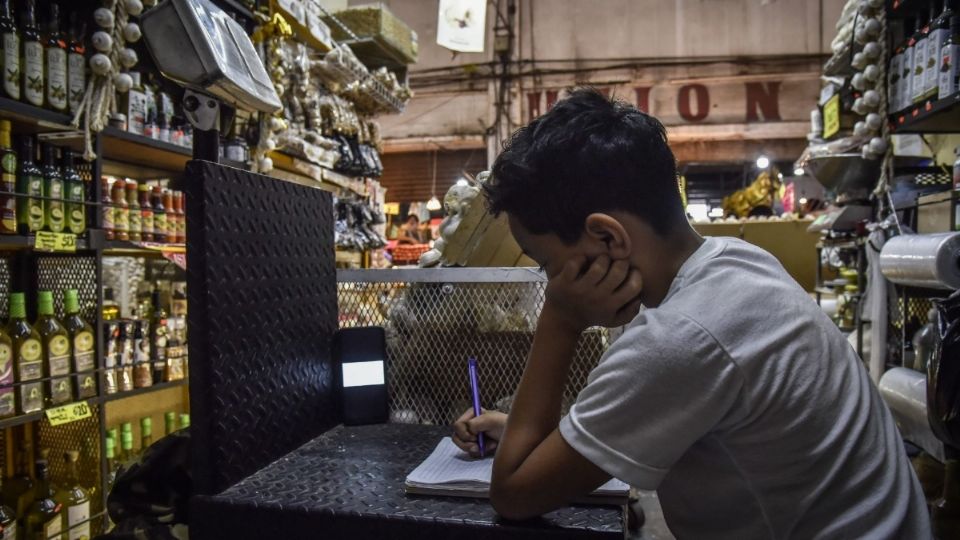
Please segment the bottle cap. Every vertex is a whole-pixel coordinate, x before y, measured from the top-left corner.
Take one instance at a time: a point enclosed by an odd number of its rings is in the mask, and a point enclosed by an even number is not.
[[[127,450],[132,449],[133,445],[133,436],[132,432],[123,432],[121,436],[121,445],[122,449]]]
[[[53,315],[53,297],[51,291],[38,291],[38,311],[39,315]]]
[[[108,440],[112,439],[114,442],[114,446],[119,441],[118,432],[117,428],[115,427],[110,429],[108,432]]]
[[[24,293],[20,292],[15,292],[10,294],[9,302],[10,318],[22,319],[26,318],[25,301]]]
[[[125,422],[121,424],[121,433],[132,433],[132,424],[129,422]]]
[[[79,312],[79,308],[78,293],[76,289],[68,289],[64,291],[65,312],[69,314],[74,314]]]
[[[141,419],[141,436],[148,436],[152,435],[152,419],[149,417],[145,417]]]
[[[190,415],[188,414],[181,414],[180,417],[180,422],[181,428],[185,428],[190,426]]]
[[[108,438],[105,452],[107,458],[112,460],[115,456],[115,443],[112,439]]]

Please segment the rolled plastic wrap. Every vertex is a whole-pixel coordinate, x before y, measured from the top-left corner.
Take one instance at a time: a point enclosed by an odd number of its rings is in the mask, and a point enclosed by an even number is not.
[[[880,267],[884,276],[893,283],[915,287],[955,290],[960,288],[960,233],[946,233],[903,235],[892,238],[884,244],[880,257]]]
[[[911,369],[899,367],[886,371],[879,382],[880,394],[890,409],[903,438],[920,447],[939,460],[944,460],[944,445],[934,434],[930,426],[927,415],[927,379],[925,374]]]

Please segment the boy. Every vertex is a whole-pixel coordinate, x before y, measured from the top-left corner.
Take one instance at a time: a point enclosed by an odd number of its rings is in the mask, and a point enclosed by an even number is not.
[[[550,281],[529,358],[509,416],[487,412],[476,418],[469,412],[455,424],[454,442],[475,455],[477,433],[486,432],[488,449],[496,449],[490,498],[495,509],[505,518],[522,519],[546,513],[594,489],[614,475],[640,489],[657,489],[668,526],[679,538],[927,538],[931,536],[925,501],[890,414],[851,347],[833,323],[770,254],[736,239],[699,237],[687,223],[677,186],[676,166],[661,123],[624,103],[612,102],[593,90],[577,90],[542,117],[516,132],[495,163],[486,189],[492,213],[506,212],[512,232],[527,254],[542,266]],[[567,416],[560,418],[560,401],[578,336],[588,325],[628,326],[601,359]]]

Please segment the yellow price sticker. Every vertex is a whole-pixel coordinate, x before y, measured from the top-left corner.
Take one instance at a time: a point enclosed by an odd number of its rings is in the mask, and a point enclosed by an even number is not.
[[[85,402],[77,402],[46,410],[46,416],[52,426],[57,426],[83,419],[91,417],[91,411],[89,405]]]
[[[823,138],[828,139],[837,133],[840,128],[840,96],[837,94],[830,98],[823,107]]]
[[[400,211],[399,207],[399,203],[385,203],[383,207],[384,214],[389,215],[399,215]]]
[[[67,252],[72,253],[76,251],[77,243],[77,239],[76,235],[67,233],[57,233],[45,231],[41,231],[36,233],[34,245],[34,249],[38,251],[51,252]]]

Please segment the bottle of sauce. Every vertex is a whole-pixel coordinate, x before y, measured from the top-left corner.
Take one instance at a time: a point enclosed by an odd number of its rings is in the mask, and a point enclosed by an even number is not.
[[[19,196],[17,202],[17,215],[19,232],[24,235],[37,232],[43,229],[45,204],[43,200],[35,197],[43,197],[43,176],[41,170],[34,164],[34,149],[32,136],[24,136],[21,141],[17,179],[17,192]]]
[[[130,239],[129,234],[129,210],[126,199],[126,182],[121,179],[117,179],[113,184],[111,190],[111,197],[114,208],[114,217],[113,222],[116,240],[127,241]]]
[[[178,227],[177,223],[179,218],[174,207],[173,198],[173,192],[170,190],[165,190],[163,194],[163,203],[164,207],[167,211],[167,224],[165,238],[165,243],[176,243],[178,237],[176,232]]]
[[[141,183],[138,187],[138,203],[140,207],[141,217],[141,237],[144,242],[151,242],[155,241],[154,232],[154,216],[153,207],[150,200],[151,188],[145,183]]]
[[[166,367],[168,339],[167,314],[161,305],[160,296],[160,291],[155,289],[152,294],[152,299],[153,307],[150,322],[151,360],[153,367],[153,383],[158,384],[167,380],[167,371]]]
[[[145,322],[139,319],[135,322],[134,339],[134,349],[133,382],[135,388],[144,388],[152,385],[152,380],[150,350],[150,341],[149,336],[145,336],[143,327]]]
[[[67,78],[67,65],[68,49],[65,36],[61,33],[60,20],[60,12],[58,3],[49,3],[49,17],[47,21],[47,36],[45,52],[46,76],[46,95],[47,103],[51,109],[60,112],[66,112],[68,107]]]
[[[11,136],[11,124],[9,120],[0,120],[0,191],[6,192],[8,195],[0,195],[0,234],[17,234],[17,201],[15,195],[16,191],[17,159],[16,152],[12,149]]]
[[[180,191],[174,191],[174,205],[176,217],[176,243],[182,244],[186,242],[186,227],[184,205],[184,194]]]
[[[75,155],[70,149],[64,149],[62,160],[62,174],[67,202],[66,207],[67,229],[71,234],[79,235],[86,231],[86,211],[83,203],[85,199],[85,183],[75,168]]]
[[[101,177],[101,205],[100,210],[103,230],[106,240],[115,240],[114,221],[114,210],[111,193],[111,189],[109,181],[106,177]]]
[[[130,241],[137,242],[142,241],[142,230],[141,213],[138,198],[138,186],[136,182],[132,180],[128,180],[125,187],[129,218],[128,227],[128,233]]]
[[[153,206],[154,216],[154,238],[156,242],[162,243],[166,243],[167,225],[167,218],[163,198],[162,189],[158,186],[154,186],[151,197],[151,201]]]
[[[21,62],[23,87],[22,93],[27,103],[39,107],[44,105],[45,84],[44,79],[44,48],[36,21],[36,11],[35,0],[27,0],[24,10],[21,14],[22,39],[23,43],[23,57]]]
[[[11,11],[11,5],[14,0],[0,0],[0,39],[2,39],[3,58],[0,64],[3,68],[2,87],[4,96],[14,100],[20,100],[21,94],[21,83],[19,75],[21,71],[21,54],[20,49],[21,43],[20,34]],[[9,78],[8,74],[18,74]]]
[[[49,231],[58,233],[63,231],[66,226],[66,215],[64,197],[64,182],[57,164],[57,147],[45,142],[42,146],[43,169],[42,167],[44,196],[48,198],[46,202],[45,223]]]

